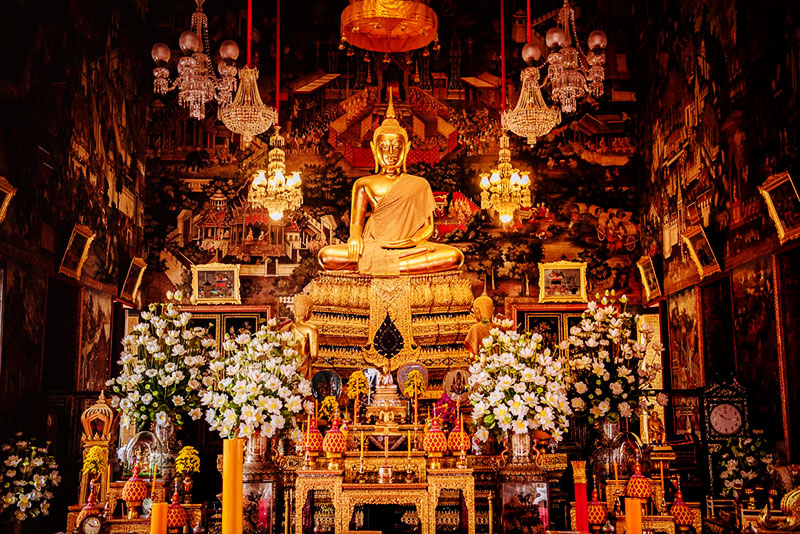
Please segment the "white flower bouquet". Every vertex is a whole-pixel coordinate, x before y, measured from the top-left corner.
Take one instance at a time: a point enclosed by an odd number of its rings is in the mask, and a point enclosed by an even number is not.
[[[29,518],[49,514],[50,501],[53,497],[54,488],[58,485],[61,479],[58,472],[58,466],[46,447],[42,447],[31,441],[23,439],[18,433],[15,440],[0,447],[0,521],[5,522],[21,522]]]
[[[562,342],[561,348],[569,351],[570,359],[569,383],[572,408],[577,415],[588,415],[588,423],[598,423],[604,420],[616,422],[642,412],[646,407],[646,392],[659,369],[660,365],[646,365],[645,358],[648,345],[654,350],[659,352],[664,349],[656,342],[650,343],[652,332],[643,327],[638,329],[639,317],[623,310],[628,299],[624,295],[618,299],[623,309],[616,305],[613,291],[607,292],[601,300],[589,302],[587,309],[583,312],[580,324],[571,328],[568,339]]]
[[[724,444],[717,460],[720,484],[719,489],[722,495],[726,497],[734,496],[734,492],[740,492],[743,487],[752,485],[756,481],[768,486],[774,469],[775,458],[773,454],[768,453],[766,441],[763,437],[732,438]]]
[[[471,366],[469,382],[471,390],[470,399],[473,406],[472,416],[477,428],[474,436],[481,441],[486,441],[491,431],[500,437],[508,431],[523,434],[538,430],[548,433],[557,441],[561,440],[569,425],[570,410],[565,376],[566,362],[564,356],[548,348],[543,347],[542,336],[537,333],[521,333],[503,330],[501,323],[501,328],[493,328],[488,336],[483,339],[479,355]]]
[[[187,312],[179,312],[178,304],[182,297],[181,292],[167,292],[167,303],[150,305],[148,310],[141,314],[142,321],[133,327],[132,332],[122,340],[123,348],[118,363],[123,367],[119,376],[107,382],[114,394],[111,404],[122,412],[121,425],[126,426],[134,422],[139,428],[147,428],[151,422],[165,425],[169,421],[181,426],[185,414],[197,420],[201,417],[199,394],[203,369],[216,353],[216,342],[203,327],[188,327],[192,315]]]
[[[202,379],[201,400],[210,429],[219,433],[222,438],[247,437],[259,431],[268,438],[275,436],[279,431],[291,429],[293,439],[299,438],[301,432],[297,425],[296,415],[305,408],[303,398],[311,393],[311,384],[298,371],[300,357],[295,347],[299,343],[292,332],[278,332],[275,328],[276,322],[272,320],[254,334],[243,332],[235,336],[226,335],[223,344],[223,353],[210,361],[205,375]]]

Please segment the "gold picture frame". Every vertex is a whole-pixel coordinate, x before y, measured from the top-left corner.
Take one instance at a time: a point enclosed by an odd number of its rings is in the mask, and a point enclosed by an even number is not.
[[[59,272],[80,281],[81,271],[88,256],[89,248],[96,234],[89,227],[80,224],[76,224],[72,231],[70,238],[59,268]]]
[[[559,262],[539,263],[539,302],[587,302],[587,283],[586,272],[587,266],[586,262],[557,261]]]
[[[196,304],[241,304],[240,287],[240,264],[232,264],[212,263],[201,265],[192,265],[192,292],[191,303]]]
[[[689,250],[692,259],[695,264],[701,279],[722,271],[719,264],[702,227],[698,225],[689,226],[681,235]]]
[[[769,176],[765,182],[758,188],[767,205],[769,214],[775,225],[780,243],[784,243],[800,236],[800,197],[791,177],[787,171]]]
[[[6,216],[7,210],[10,203],[17,190],[9,183],[5,177],[0,176],[0,223],[2,223]]]
[[[648,302],[662,295],[659,282],[656,274],[651,256],[643,256],[637,261],[637,265],[640,275],[642,284],[645,291],[645,300]]]
[[[120,291],[120,298],[127,300],[131,302],[135,301],[147,264],[142,258],[134,257],[131,262],[124,282]]]

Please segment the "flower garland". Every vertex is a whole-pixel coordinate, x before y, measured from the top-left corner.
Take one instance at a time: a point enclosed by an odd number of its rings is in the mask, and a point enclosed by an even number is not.
[[[442,430],[446,432],[456,427],[458,415],[457,417],[457,412],[456,401],[449,396],[447,392],[443,392],[442,396],[438,399],[433,408],[433,414],[441,420]]]
[[[194,420],[201,418],[199,395],[202,372],[209,358],[216,354],[216,342],[204,328],[188,326],[191,316],[188,312],[179,312],[178,305],[182,298],[181,292],[167,293],[167,303],[150,305],[149,310],[141,314],[142,322],[134,326],[132,333],[122,339],[123,349],[118,362],[122,367],[119,377],[107,382],[114,394],[111,404],[122,412],[121,425],[126,428],[132,423],[145,429],[151,423],[165,424],[170,420],[181,426],[183,422],[183,416],[187,414]]]
[[[525,434],[530,430],[541,430],[549,433],[556,441],[560,441],[569,425],[570,409],[565,378],[565,356],[542,347],[542,336],[537,333],[519,333],[494,327],[483,341],[475,362],[471,365],[469,382],[471,390],[470,400],[473,405],[473,421],[478,425],[477,434],[488,437],[489,430],[501,435],[509,431]]]
[[[95,445],[90,448],[83,461],[82,473],[92,478],[99,475],[107,471],[108,466],[108,449],[106,448]]]
[[[184,476],[199,472],[200,460],[198,451],[194,447],[188,446],[184,446],[179,452],[175,459],[175,469],[177,474]]]
[[[34,441],[23,439],[20,432],[14,441],[0,446],[0,519],[4,522],[21,522],[31,517],[49,514],[50,501],[53,497],[53,490],[61,481],[55,459],[48,453],[49,445],[44,447],[38,446]]]
[[[659,353],[663,349],[659,342],[651,342],[652,332],[641,325],[640,318],[617,307],[613,291],[607,291],[600,301],[589,302],[579,325],[571,327],[568,339],[561,343],[561,348],[570,352],[570,383],[571,406],[577,415],[588,415],[588,423],[598,423],[605,419],[614,422],[640,414],[647,406],[645,395],[647,389],[660,369],[660,365],[644,365],[648,346]],[[623,294],[618,301],[623,307],[628,301]],[[641,338],[637,339],[637,324]]]
[[[767,442],[761,437],[748,437],[728,440],[723,446],[717,462],[720,481],[722,482],[720,489],[722,495],[727,497],[756,479],[767,484],[774,470],[775,456],[767,451]]]
[[[311,393],[311,385],[298,371],[300,356],[295,348],[297,341],[292,331],[280,333],[276,328],[276,321],[272,319],[254,334],[242,332],[235,336],[226,335],[223,345],[224,353],[210,361],[206,374],[202,378],[201,403],[205,408],[206,418],[211,430],[219,433],[221,438],[247,437],[258,431],[269,437],[290,426],[294,436],[300,433],[295,417],[303,408],[302,398]]]

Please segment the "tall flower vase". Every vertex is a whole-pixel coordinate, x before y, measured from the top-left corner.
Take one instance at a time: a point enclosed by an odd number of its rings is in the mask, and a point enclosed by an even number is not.
[[[22,522],[21,522],[16,521],[11,524],[11,531],[10,529],[11,534],[22,534]]]
[[[510,462],[513,464],[526,464],[530,462],[531,446],[531,437],[530,433],[526,433],[522,434],[513,432],[510,435],[510,441],[511,457]]]
[[[620,425],[619,421],[613,422],[605,419],[595,424],[594,428],[595,436],[589,458],[592,465],[592,472],[599,480],[606,481],[613,479],[620,474],[615,475],[614,466],[619,464],[619,460],[617,452],[614,445],[620,433]]]
[[[162,423],[156,422],[153,427],[153,432],[160,443],[162,447],[159,460],[160,465],[158,467],[159,471],[158,475],[164,480],[164,487],[169,488],[172,486],[172,481],[175,475],[175,447],[177,443],[176,430],[173,422],[171,418]]]
[[[223,440],[223,482],[222,505],[222,534],[241,534],[243,529],[243,441],[240,437]]]

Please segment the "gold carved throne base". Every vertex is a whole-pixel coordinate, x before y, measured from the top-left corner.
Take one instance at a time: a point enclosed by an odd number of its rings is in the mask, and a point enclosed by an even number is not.
[[[314,303],[314,315],[311,321],[319,328],[319,355],[314,368],[360,369],[367,364],[381,368],[388,363],[393,372],[406,362],[419,361],[433,371],[466,365],[469,354],[462,344],[473,321],[471,310],[473,298],[470,281],[455,270],[436,274],[395,276],[373,276],[354,273],[323,273],[311,282],[310,295]],[[380,354],[374,346],[375,333],[388,318],[403,337],[403,349],[389,360]]]

